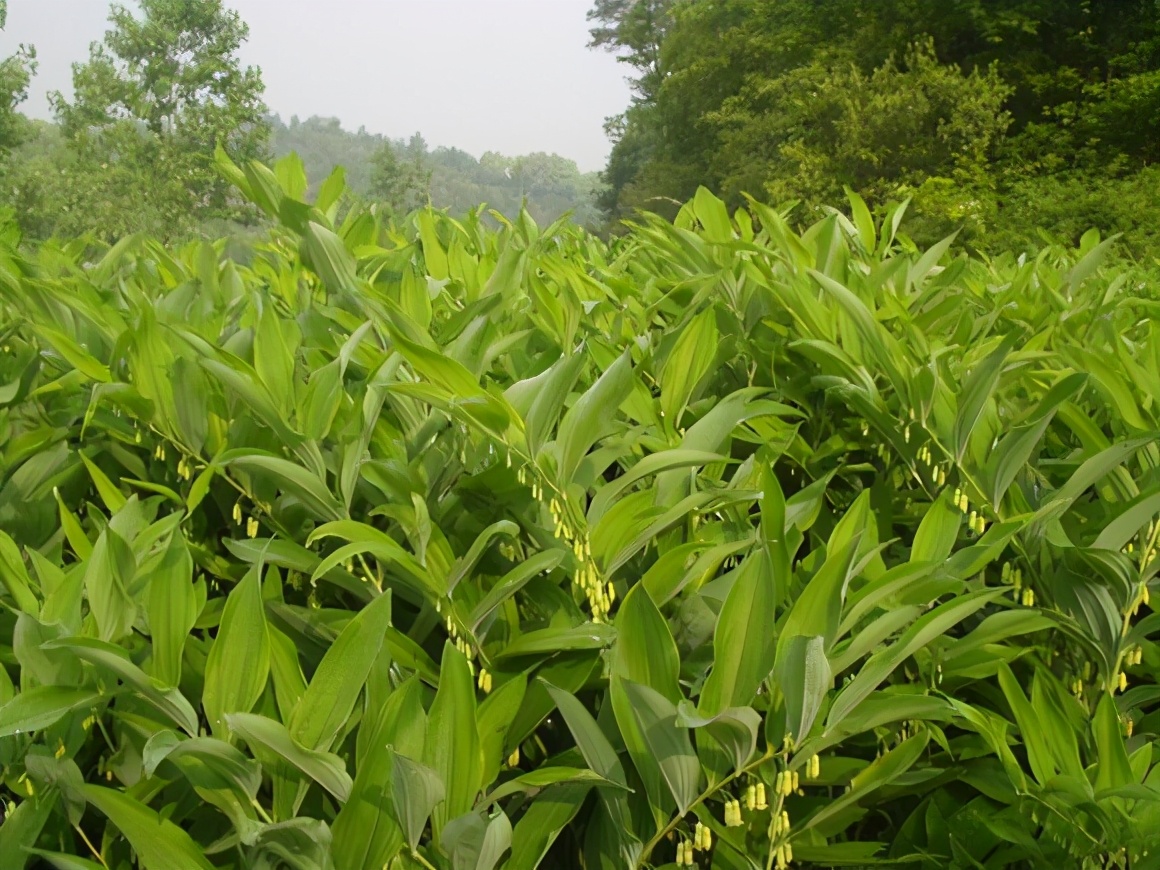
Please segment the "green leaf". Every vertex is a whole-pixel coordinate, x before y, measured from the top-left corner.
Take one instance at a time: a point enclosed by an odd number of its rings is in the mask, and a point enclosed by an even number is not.
[[[826,733],[836,728],[844,718],[855,710],[860,702],[884,681],[901,663],[954,626],[1002,595],[1004,589],[983,589],[960,597],[940,605],[922,617],[893,644],[871,656],[853,680],[845,685],[834,700],[827,717]]]
[[[1094,787],[1098,792],[1127,785],[1135,782],[1121,730],[1120,720],[1116,705],[1110,694],[1104,693],[1098,703],[1092,723],[1092,728],[1099,759]]]
[[[178,868],[213,870],[213,866],[189,834],[172,822],[162,817],[129,795],[110,789],[93,785],[84,785],[85,798],[102,813],[124,836],[133,848],[139,862],[145,870],[172,870]]]
[[[730,707],[743,706],[751,701],[761,683],[769,676],[774,664],[775,648],[774,635],[769,628],[774,618],[774,583],[772,563],[767,553],[761,549],[745,561],[723,605],[714,634],[714,652],[713,667],[702,690],[699,706],[703,713],[712,716]]]
[[[192,706],[179,689],[161,686],[130,660],[129,653],[122,648],[93,638],[72,637],[49,641],[41,646],[45,649],[61,649],[114,675],[143,700],[165,715],[169,720],[190,735],[196,734],[198,730],[198,718]]]
[[[348,622],[324,656],[288,722],[289,732],[297,742],[312,749],[327,749],[349,718],[359,695],[383,644],[391,618],[391,598],[387,592],[377,598]]]
[[[660,403],[662,413],[674,431],[680,427],[684,410],[695,387],[708,372],[717,353],[718,335],[715,309],[708,308],[690,320],[681,332],[664,363],[660,373],[661,392]]]
[[[437,771],[397,753],[393,753],[393,764],[391,782],[391,792],[395,816],[401,822],[407,844],[413,851],[418,845],[420,837],[434,808],[446,797],[444,783]]]
[[[952,491],[946,487],[925,513],[914,536],[910,559],[911,563],[940,562],[948,557],[953,549],[963,524],[961,509],[953,504]]]
[[[541,865],[542,860],[560,833],[572,820],[580,810],[590,788],[587,784],[566,784],[548,789],[536,798],[515,827],[512,834],[512,851],[504,870],[534,870]]]
[[[45,340],[72,366],[86,377],[97,382],[106,383],[111,381],[112,377],[108,367],[94,357],[67,335],[60,331],[42,324],[37,324],[32,327]]]
[[[226,601],[216,639],[211,647],[206,661],[202,705],[211,728],[218,737],[228,737],[225,714],[250,712],[265,690],[270,668],[270,642],[260,587],[262,560],[258,560],[230,593]]]
[[[1041,786],[1047,784],[1058,772],[1046,737],[1042,729],[1043,724],[1028,701],[1014,675],[1005,663],[1001,663],[998,672],[999,683],[1014,715],[1022,737],[1031,771]]]
[[[613,650],[612,671],[615,675],[652,688],[675,705],[682,697],[679,682],[680,661],[678,651],[666,621],[641,583],[632,587],[622,603],[616,619],[617,638]]]
[[[467,813],[448,823],[441,844],[445,852],[450,855],[452,870],[493,870],[503,853],[509,849],[512,843],[512,827],[507,817],[500,809],[487,820],[480,812]]]
[[[805,637],[800,635],[790,638],[778,660],[777,677],[786,704],[786,733],[799,743],[806,739],[828,691],[832,688],[833,678],[825,650],[825,640],[820,636]]]
[[[40,616],[40,604],[32,590],[32,580],[25,566],[18,547],[11,537],[0,530],[0,580],[9,594],[23,612],[35,617]],[[78,553],[84,559],[87,554]]]
[[[183,656],[186,640],[198,617],[199,608],[197,591],[193,583],[193,562],[182,534],[173,534],[160,561],[153,566],[145,595],[145,607],[152,643],[151,673],[162,683],[169,686],[177,686],[180,682]]]
[[[345,803],[351,793],[352,781],[341,758],[331,753],[308,749],[293,739],[285,726],[278,722],[259,715],[247,713],[225,714],[225,721],[231,731],[245,740],[262,762],[262,754],[269,759],[281,759],[318,783],[341,803]]]
[[[99,467],[94,463],[82,452],[79,455],[88,472],[101,499],[110,513],[116,513],[124,507],[126,500],[124,496],[109,479]]]
[[[318,518],[323,520],[338,521],[346,518],[345,508],[330,492],[322,480],[305,468],[291,461],[256,450],[232,450],[218,457],[217,464],[222,467],[233,467],[248,473],[268,477],[288,493],[294,495]]]
[[[448,642],[444,647],[440,671],[439,686],[429,713],[428,735],[424,760],[442,778],[446,791],[446,800],[435,808],[432,817],[433,838],[439,842],[446,823],[471,809],[482,783],[483,757],[477,729],[475,688],[466,657]]]
[[[589,767],[602,778],[618,785],[628,787],[625,772],[615,751],[594,718],[579,700],[572,694],[549,684],[545,684],[553,700],[560,712],[577,746]],[[618,829],[625,832],[631,831],[631,818],[626,798],[623,794],[603,789],[600,795]]]
[[[357,289],[357,278],[355,261],[345,247],[341,239],[334,232],[311,220],[303,232],[300,252],[303,260],[322,280],[325,286],[332,290],[347,293],[354,293]]]
[[[1017,332],[1012,332],[983,360],[976,365],[965,379],[958,401],[958,408],[954,423],[951,446],[956,462],[961,462],[966,451],[971,434],[982,414],[986,403],[996,388],[1008,355],[1023,337]]]
[[[628,396],[631,389],[633,378],[630,354],[621,354],[567,412],[560,424],[558,433],[559,459],[557,470],[559,480],[566,484],[571,482],[582,459],[614,417],[620,405]]]
[[[686,813],[697,796],[700,773],[700,766],[689,738],[688,729],[677,725],[677,707],[654,689],[628,680],[617,680],[622,686],[639,729],[675,801],[680,815]]]
[[[1144,493],[1103,528],[1091,546],[1096,549],[1119,551],[1137,535],[1142,528],[1148,525],[1160,510],[1160,490]]]
[[[990,497],[993,505],[997,510],[1004,495],[1017,475],[1025,466],[1032,452],[1039,443],[1059,407],[1081,389],[1087,380],[1087,374],[1074,373],[1063,378],[1047,392],[1026,420],[1007,434],[992,451],[987,463],[987,473],[990,479]]]
[[[548,550],[534,555],[500,578],[473,609],[468,620],[473,630],[477,630],[492,612],[539,575],[551,571],[563,561],[564,550]]]
[[[855,804],[874,791],[890,784],[907,771],[921,756],[928,744],[931,736],[929,731],[922,730],[878,758],[858,773],[851,781],[847,790],[842,794],[824,804],[822,808],[803,823],[798,830],[807,831],[816,828],[824,828],[826,820],[834,817],[850,806]]]
[[[33,686],[19,693],[0,707],[0,738],[42,730],[54,724],[70,712],[102,703],[102,697],[99,693],[86,689],[57,686]]]
[[[106,528],[100,534],[87,561],[84,582],[91,613],[96,622],[100,638],[106,641],[117,641],[129,634],[136,616],[137,606],[127,590],[136,570],[135,559],[131,548],[112,528]]]

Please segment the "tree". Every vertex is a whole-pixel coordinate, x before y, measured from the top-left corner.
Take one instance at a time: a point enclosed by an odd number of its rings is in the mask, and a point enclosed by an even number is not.
[[[595,25],[590,30],[590,47],[604,49],[618,55],[618,60],[631,66],[638,72],[634,84],[640,98],[647,100],[654,95],[663,77],[661,47],[671,20],[670,11],[674,0],[597,0],[586,18]]]
[[[139,0],[140,18],[121,5],[113,8],[104,42],[92,46],[88,62],[73,66],[75,98],[70,104],[58,93],[53,97],[59,120],[78,157],[79,180],[94,196],[93,209],[101,211],[99,234],[110,237],[145,228],[166,237],[186,233],[205,220],[239,216],[228,185],[216,171],[212,155],[219,142],[237,162],[266,157],[269,133],[260,70],[242,66],[236,54],[248,37],[248,27],[219,0]]]
[[[431,179],[431,172],[424,165],[421,155],[426,149],[421,137],[417,133],[412,139],[408,154],[402,156],[391,143],[385,142],[373,155],[370,182],[370,193],[373,198],[384,205],[394,214],[402,214],[420,206],[426,201]]]
[[[605,26],[593,31],[593,46],[616,49],[642,72],[642,85],[625,114],[608,125],[614,147],[604,177],[609,186],[603,203],[614,217],[636,206],[654,208],[668,200],[684,201],[702,184],[724,192],[735,205],[744,193],[840,204],[842,186],[849,183],[880,204],[889,194],[914,196],[912,210],[932,233],[960,221],[980,229],[1009,215],[1061,214],[1063,201],[1047,213],[1034,207],[1035,196],[1059,197],[1086,179],[1106,190],[1136,189],[1126,181],[1160,161],[1160,21],[1156,0],[874,0],[719,0],[668,4],[661,27],[642,31],[646,1],[599,0],[588,14]],[[1159,210],[1138,216],[1140,224],[1160,219]],[[1117,229],[1124,229],[1124,210],[1115,210]]]
[[[26,130],[25,119],[17,112],[17,108],[26,98],[31,77],[35,71],[35,51],[33,47],[21,45],[16,53],[7,58],[0,60],[0,157],[19,143]],[[0,0],[0,32],[5,28],[7,12],[7,0]]]

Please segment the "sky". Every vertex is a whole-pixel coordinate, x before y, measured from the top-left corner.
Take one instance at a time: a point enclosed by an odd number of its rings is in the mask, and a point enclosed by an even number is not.
[[[512,155],[541,151],[553,152],[575,160],[583,172],[603,168],[610,146],[603,132],[604,118],[622,112],[630,100],[625,67],[605,52],[587,49],[589,0],[224,0],[250,25],[250,40],[241,53],[243,62],[262,68],[268,107],[285,119],[315,115],[338,117],[345,128],[403,138],[420,131],[430,145],[456,147],[478,156],[489,150]],[[9,0],[7,30],[0,35],[0,58],[11,54],[18,43],[34,44],[40,67],[24,111],[37,118],[51,117],[46,95],[55,90],[70,93],[72,63],[87,58],[89,42],[103,38],[109,5],[107,0]]]

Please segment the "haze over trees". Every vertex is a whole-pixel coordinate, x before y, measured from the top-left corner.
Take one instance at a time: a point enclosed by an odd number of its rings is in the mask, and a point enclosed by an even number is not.
[[[430,147],[418,133],[407,141],[343,130],[337,120],[314,118],[286,123],[267,112],[260,70],[242,65],[237,52],[249,36],[248,26],[219,0],[144,0],[133,9],[113,5],[107,35],[73,71],[74,97],[53,96],[55,123],[28,120],[18,112],[35,69],[33,51],[27,48],[0,62],[0,159],[4,176],[0,204],[12,209],[29,238],[86,235],[109,241],[135,231],[169,239],[184,238],[255,220],[256,212],[236,200],[215,166],[213,156],[218,143],[239,162],[300,153],[316,185],[338,164],[347,168],[350,195],[376,201],[388,211],[399,215],[429,201],[458,215],[483,203],[514,219],[523,203],[536,219],[550,222],[569,211],[580,224],[595,225],[603,219],[594,202],[601,184],[597,173],[581,173],[574,162],[548,153],[509,157],[489,152],[478,159],[456,148]]]

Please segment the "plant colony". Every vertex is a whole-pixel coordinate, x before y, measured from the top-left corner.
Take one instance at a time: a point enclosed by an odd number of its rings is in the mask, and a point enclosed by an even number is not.
[[[732,215],[704,189],[669,223],[645,215],[612,247],[566,223],[459,221],[426,209],[390,226],[357,207],[339,220],[341,173],[308,205],[300,162],[238,167],[219,154],[222,171],[277,227],[242,257],[223,241],[173,249],[133,236],[94,256],[82,241],[22,250],[9,230],[0,253],[0,653],[0,753],[5,791],[0,866],[78,868],[585,868],[855,866],[901,861],[924,867],[1160,866],[1158,619],[1148,607],[1160,535],[1160,343],[1152,299],[1092,236],[1078,250],[985,261],[952,254],[951,239],[920,252],[899,235],[900,206],[876,222],[859,199],[797,235],[778,213],[756,203]]]

